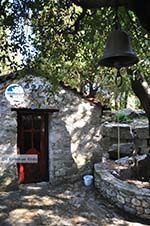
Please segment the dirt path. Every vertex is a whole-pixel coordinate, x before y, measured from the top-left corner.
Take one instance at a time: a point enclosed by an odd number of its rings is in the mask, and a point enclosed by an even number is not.
[[[73,184],[68,184],[56,186],[50,186],[46,184],[38,185],[27,185],[21,187],[18,191],[2,192],[0,194],[0,226],[40,226],[44,225],[49,226],[143,226],[150,225],[146,221],[135,218],[128,216],[121,211],[114,207],[98,194],[94,187],[85,187],[82,182],[78,182]]]

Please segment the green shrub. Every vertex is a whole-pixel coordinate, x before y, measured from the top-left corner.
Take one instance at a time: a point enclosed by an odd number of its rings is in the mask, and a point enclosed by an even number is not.
[[[119,122],[131,122],[131,120],[129,116],[128,116],[124,113],[121,112],[116,114],[116,119],[115,120]]]

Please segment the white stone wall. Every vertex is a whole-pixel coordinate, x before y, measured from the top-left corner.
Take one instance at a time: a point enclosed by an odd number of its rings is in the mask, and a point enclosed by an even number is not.
[[[57,93],[53,94],[51,84],[46,79],[38,77],[27,76],[22,79],[6,82],[1,85],[0,98],[0,112],[1,116],[0,121],[0,147],[1,149],[0,156],[8,153],[12,155],[17,153],[16,146],[16,135],[17,131],[16,114],[15,112],[11,112],[11,107],[40,108],[58,108],[60,111],[49,116],[49,170],[50,182],[56,182],[65,179],[69,179],[92,171],[93,163],[98,162],[101,156],[101,151],[99,143],[100,139],[100,130],[101,108],[90,102],[84,99],[79,95],[74,93],[73,91],[61,88]],[[4,94],[6,87],[11,83],[16,83],[21,85],[25,92],[24,102],[22,104],[15,106],[11,106],[6,99]],[[2,185],[5,178],[14,178],[10,174],[16,175],[16,166],[12,166],[13,170],[8,167],[8,164],[0,164],[0,171],[1,179],[3,176]],[[4,179],[4,172],[5,171],[6,176]]]

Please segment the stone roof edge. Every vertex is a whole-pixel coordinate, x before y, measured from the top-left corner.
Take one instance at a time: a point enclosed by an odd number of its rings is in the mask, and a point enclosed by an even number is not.
[[[9,80],[12,80],[17,78],[20,77],[19,72],[19,71],[15,72],[12,72],[8,74],[0,76],[0,83],[3,83]]]
[[[92,104],[96,106],[97,107],[101,108],[105,107],[101,104],[102,103],[98,101],[94,98],[85,97],[82,92],[77,91],[77,89],[75,88],[70,87],[72,86],[67,85],[62,81],[59,83],[62,88],[64,89],[72,92],[79,97]],[[17,72],[12,72],[8,74],[1,76],[0,77],[0,83],[2,83],[16,79],[22,78],[21,77],[19,73],[21,71],[15,71]]]
[[[93,98],[92,98],[84,96],[82,92],[80,92],[75,88],[73,88],[70,86],[61,81],[60,84],[60,86],[64,89],[72,92],[76,95],[88,102],[89,102],[94,105],[100,108],[103,108],[103,104],[102,106],[101,102],[95,100],[97,99]]]

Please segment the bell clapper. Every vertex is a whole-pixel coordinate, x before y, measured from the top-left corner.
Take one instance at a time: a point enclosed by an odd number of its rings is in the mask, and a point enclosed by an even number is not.
[[[115,79],[115,84],[118,86],[116,87],[120,87],[121,86],[123,81],[122,76],[120,73],[120,69],[121,68],[117,69],[117,73]]]

